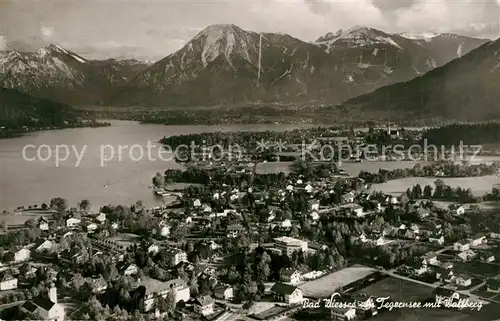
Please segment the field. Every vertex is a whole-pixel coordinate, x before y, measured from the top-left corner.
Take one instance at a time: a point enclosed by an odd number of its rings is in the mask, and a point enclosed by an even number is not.
[[[413,168],[417,162],[409,161],[366,161],[361,163],[357,163],[352,161],[345,161],[340,163],[339,168],[344,169],[349,175],[353,176],[357,176],[361,171],[372,172],[377,172],[381,169],[392,170],[398,169]],[[279,172],[290,173],[293,162],[269,162],[267,163],[260,163],[257,165],[256,172],[260,174],[275,173]]]
[[[303,291],[304,296],[307,297],[320,298],[329,297],[341,288],[351,283],[358,281],[377,271],[369,267],[359,266],[352,266],[327,275],[303,284],[299,286]]]
[[[434,290],[434,288],[409,281],[391,277],[389,277],[378,282],[372,284],[360,290],[359,292],[378,297],[390,297],[392,300],[400,302],[414,302],[423,301],[431,297]]]
[[[471,189],[473,194],[477,196],[481,196],[491,191],[492,188],[500,184],[500,180],[498,177],[491,175],[492,176],[455,178],[442,178],[445,184],[449,185],[454,188],[459,187],[467,189]],[[433,186],[437,178],[412,177],[395,180],[392,180],[382,184],[373,185],[373,190],[381,191],[385,193],[399,195],[407,190],[407,188],[419,184],[422,186],[428,185]]]
[[[14,226],[23,225],[27,220],[32,219],[37,220],[42,216],[46,217],[47,219],[51,219],[52,217],[52,212],[43,211],[37,212],[32,212],[26,211],[28,212],[23,212],[19,215],[9,214],[0,216],[0,221],[5,221],[8,226]]]
[[[493,277],[500,274],[500,265],[497,263],[490,263],[475,261],[470,261],[472,262],[458,263],[454,264],[454,269],[455,273],[462,273],[467,274],[473,276],[478,276],[482,278]]]

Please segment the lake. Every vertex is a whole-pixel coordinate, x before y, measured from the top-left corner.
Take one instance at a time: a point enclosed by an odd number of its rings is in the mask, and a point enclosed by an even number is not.
[[[297,128],[318,127],[310,124],[298,125],[279,124],[247,125],[243,124],[211,126],[169,126],[153,124],[139,124],[138,122],[113,120],[110,127],[69,129],[28,133],[21,137],[0,140],[0,210],[11,210],[19,206],[39,205],[50,202],[52,197],[62,197],[68,200],[69,206],[75,206],[81,199],[88,199],[96,206],[108,204],[133,204],[139,199],[149,206],[159,205],[163,202],[154,196],[150,187],[152,178],[156,172],[163,172],[169,168],[183,168],[171,160],[164,161],[155,156],[154,162],[150,156],[139,160],[139,145],[145,152],[149,141],[152,145],[164,136],[221,131],[262,131],[266,130],[279,131],[291,130]],[[60,162],[58,168],[55,163],[56,145],[66,145],[71,150],[68,159]],[[44,159],[49,156],[49,149],[53,157],[45,161],[39,160],[27,161],[23,156],[23,147],[33,144],[25,153],[28,159],[38,158],[35,148],[44,145],[39,154]],[[115,149],[114,157],[108,153],[103,155],[113,159],[101,166],[101,148],[106,152]],[[58,154],[63,160],[66,152],[60,149]],[[82,155],[80,163],[74,151]],[[127,147],[123,149],[120,157],[118,146]],[[85,152],[81,153],[86,145]]]

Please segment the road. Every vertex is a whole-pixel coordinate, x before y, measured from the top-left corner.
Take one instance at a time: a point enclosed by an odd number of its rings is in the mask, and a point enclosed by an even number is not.
[[[14,302],[1,305],[0,306],[0,311],[6,309],[17,306],[21,305],[25,303],[25,301],[18,301]]]

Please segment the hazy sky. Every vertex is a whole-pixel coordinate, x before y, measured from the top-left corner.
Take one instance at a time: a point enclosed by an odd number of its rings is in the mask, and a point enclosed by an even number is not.
[[[431,31],[442,32],[449,31],[464,34],[492,38],[500,38],[500,0],[349,0],[327,1],[305,0],[231,0],[221,1],[197,0],[60,0],[0,0],[0,49],[11,48],[29,49],[50,43],[55,43],[89,58],[130,57],[157,60],[178,49],[207,25],[232,23],[248,30],[274,32],[283,32],[304,40],[314,40],[327,32],[359,25],[375,27],[388,32],[422,32]]]

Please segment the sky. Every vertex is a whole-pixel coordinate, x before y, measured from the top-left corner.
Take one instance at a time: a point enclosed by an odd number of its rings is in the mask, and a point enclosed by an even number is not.
[[[260,32],[277,32],[286,33],[303,40],[311,41],[329,32],[350,28],[355,25],[374,27],[390,33],[403,32],[449,32],[493,39],[500,37],[500,0],[278,0],[68,0],[0,0],[0,50],[10,49],[29,50],[52,43],[73,51],[89,59],[118,58],[132,58],[158,60],[179,49],[204,28],[211,24],[234,24],[244,29]]]

